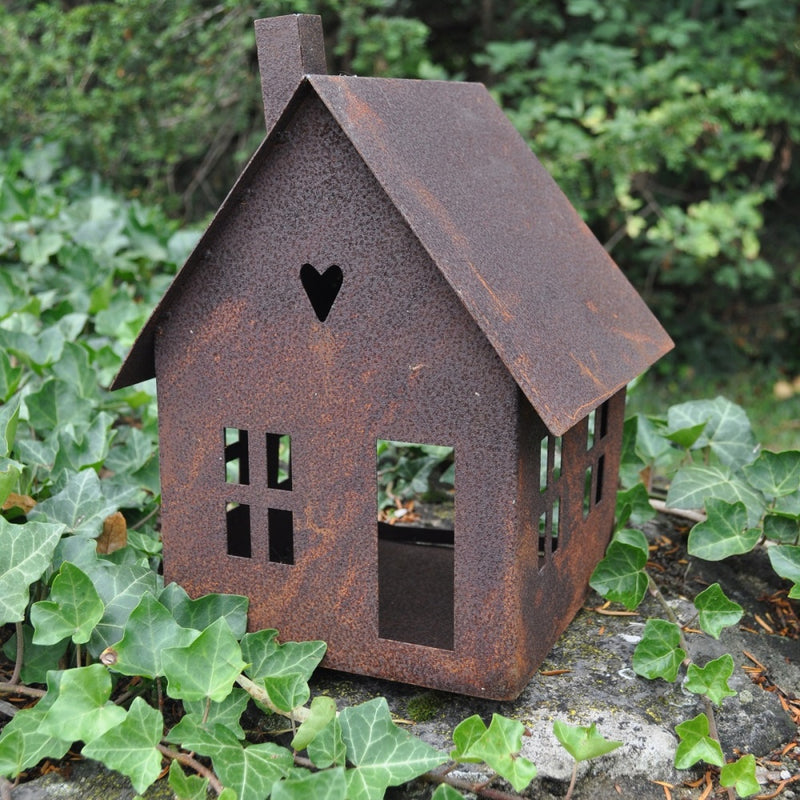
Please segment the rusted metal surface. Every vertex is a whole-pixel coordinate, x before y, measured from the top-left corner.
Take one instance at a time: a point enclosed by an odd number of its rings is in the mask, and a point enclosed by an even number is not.
[[[309,74],[323,74],[327,72],[321,17],[295,14],[278,17],[256,20],[254,24],[257,50],[262,80],[262,95],[266,127],[268,131],[275,125],[305,76]]]
[[[590,573],[605,548],[612,526],[622,430],[625,384],[670,347],[666,335],[480,85],[312,76],[276,105],[278,120],[150,319],[114,383],[118,387],[156,375],[158,384],[165,576],[195,595],[211,591],[248,594],[251,628],[277,627],[283,639],[322,638],[328,643],[327,667],[499,699],[516,696],[582,602]],[[418,530],[405,540],[389,533],[377,520],[376,444],[379,439],[452,446],[455,460],[455,511],[452,544]]]

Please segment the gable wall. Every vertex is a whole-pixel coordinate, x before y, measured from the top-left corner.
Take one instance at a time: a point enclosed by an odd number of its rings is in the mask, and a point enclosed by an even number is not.
[[[454,653],[389,642],[377,646],[375,445],[378,438],[454,446],[456,466],[456,650],[488,648],[476,662],[501,659],[505,654],[471,638],[474,627],[502,629],[503,590],[485,579],[511,563],[519,531],[508,505],[517,487],[517,388],[503,365],[320,102],[309,94],[228,216],[217,221],[215,233],[155,341],[162,443],[163,521],[167,578],[181,581],[190,591],[237,591],[251,595],[253,627],[279,627],[282,639],[320,637],[329,642],[329,666],[378,673],[388,652],[399,662],[395,676],[419,683],[420,650],[429,665],[454,659]],[[252,459],[249,487],[223,484],[222,427],[247,428],[252,439],[266,431],[292,435],[293,491],[267,490],[263,465]],[[230,499],[257,507],[280,505],[294,514],[295,565],[268,563],[265,540],[253,519],[253,552],[250,560],[226,555],[223,508]],[[336,263],[343,269],[343,285],[325,322],[318,321],[299,281],[299,269],[308,262],[321,271]]]

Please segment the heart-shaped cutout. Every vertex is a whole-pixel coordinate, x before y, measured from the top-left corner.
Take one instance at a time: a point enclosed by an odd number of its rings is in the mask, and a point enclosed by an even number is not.
[[[341,268],[334,263],[321,274],[312,264],[306,263],[301,266],[300,275],[301,282],[317,317],[321,322],[325,321],[340,290],[343,280],[343,274]]]

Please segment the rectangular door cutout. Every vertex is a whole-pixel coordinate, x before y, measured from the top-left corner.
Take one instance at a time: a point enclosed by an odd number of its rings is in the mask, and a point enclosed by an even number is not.
[[[245,558],[251,558],[251,533],[250,510],[249,505],[232,502],[227,502],[226,509],[227,555]]]
[[[249,484],[248,435],[247,430],[224,427],[224,447],[225,479],[226,483],[245,485]]]
[[[378,440],[377,447],[379,637],[448,650],[454,650],[455,468],[453,447],[383,440]]]
[[[291,511],[273,508],[268,508],[268,517],[269,561],[275,563],[294,564],[293,516]]]

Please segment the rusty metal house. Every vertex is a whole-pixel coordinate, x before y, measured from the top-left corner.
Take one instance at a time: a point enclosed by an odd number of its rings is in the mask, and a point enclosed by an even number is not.
[[[321,20],[315,16],[294,15],[255,22],[268,134],[143,329],[113,384],[113,389],[157,377],[165,575],[195,595],[215,591],[249,595],[251,629],[276,627],[284,640],[324,639],[330,668],[496,699],[516,697],[582,603],[591,571],[603,554],[612,530],[626,385],[672,347],[670,339],[481,84],[333,76],[326,74]],[[391,528],[377,521],[376,446],[382,440],[452,447],[455,471],[453,529]]]

